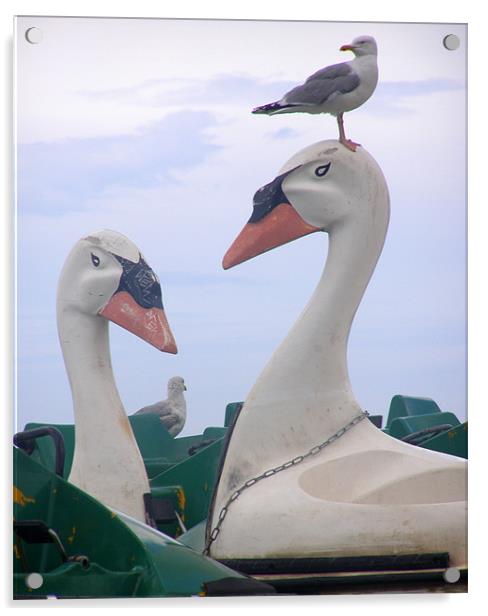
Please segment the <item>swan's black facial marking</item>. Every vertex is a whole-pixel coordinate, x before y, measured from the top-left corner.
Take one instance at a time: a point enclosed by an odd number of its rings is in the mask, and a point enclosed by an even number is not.
[[[121,265],[123,269],[118,288],[115,293],[123,291],[129,293],[136,302],[142,307],[146,309],[157,308],[163,309],[161,286],[155,273],[148,265],[140,255],[138,264],[113,253],[111,253]]]
[[[100,259],[96,254],[92,253],[91,254],[91,258],[92,264],[96,267],[98,267],[100,264]]]
[[[296,167],[278,176],[271,182],[259,189],[255,194],[253,200],[253,211],[248,223],[255,223],[257,222],[269,214],[277,205],[290,202],[285,195],[282,188],[282,183],[285,177],[297,169],[299,167]]]
[[[314,174],[318,177],[324,177],[328,172],[331,166],[331,162],[328,163],[323,165],[318,166],[315,170]]]

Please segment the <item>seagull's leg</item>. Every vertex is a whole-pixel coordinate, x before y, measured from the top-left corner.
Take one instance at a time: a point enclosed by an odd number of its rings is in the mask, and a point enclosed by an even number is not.
[[[339,113],[337,116],[337,120],[339,129],[339,141],[346,147],[352,151],[356,151],[356,149],[360,144],[354,142],[346,138],[344,128],[343,117],[343,113]]]

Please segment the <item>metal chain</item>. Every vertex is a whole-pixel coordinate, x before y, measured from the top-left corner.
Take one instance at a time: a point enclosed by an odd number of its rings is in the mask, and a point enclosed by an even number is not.
[[[368,411],[364,411],[353,419],[322,443],[313,447],[307,452],[292,459],[278,466],[268,470],[257,476],[248,480],[232,493],[221,510],[219,514],[217,523],[210,534],[204,550],[202,554],[209,555],[210,547],[219,535],[224,520],[230,506],[243,492],[263,479],[270,477],[286,469],[296,465],[318,453],[341,437],[346,432],[369,415]]]

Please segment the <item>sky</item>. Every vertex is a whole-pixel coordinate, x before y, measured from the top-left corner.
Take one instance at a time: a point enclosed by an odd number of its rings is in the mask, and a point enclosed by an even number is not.
[[[362,407],[373,413],[386,414],[394,393],[434,398],[443,410],[455,412],[461,421],[466,417],[466,282],[465,25],[416,24],[61,18],[17,18],[16,62],[17,210],[17,394],[16,429],[30,422],[73,423],[71,396],[57,337],[55,307],[57,279],[70,248],[81,237],[100,228],[113,228],[134,240],[161,280],[165,310],[179,349],[176,356],[161,353],[115,325],[111,325],[112,360],[119,390],[128,413],[166,397],[166,380],[180,374],[187,383],[188,418],[183,434],[195,434],[210,425],[222,425],[226,403],[243,400],[269,358],[300,313],[320,277],[327,250],[327,234],[314,234],[224,272],[221,257],[249,217],[255,191],[275,177],[283,164],[297,151],[318,140],[338,137],[334,117],[298,114],[269,117],[251,115],[252,107],[280,98],[283,93],[323,66],[352,58],[338,48],[360,34],[372,34],[378,41],[380,82],[371,100],[345,116],[346,135],[364,145],[382,167],[391,193],[391,219],[384,250],[355,319],[349,341],[349,370],[354,393]],[[34,46],[24,39],[26,29],[40,27],[44,39]],[[462,41],[458,50],[446,51],[441,40],[451,32]]]

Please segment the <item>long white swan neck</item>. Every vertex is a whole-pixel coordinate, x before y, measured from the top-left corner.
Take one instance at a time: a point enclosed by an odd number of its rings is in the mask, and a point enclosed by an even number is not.
[[[282,409],[310,399],[311,410],[319,414],[331,404],[336,404],[342,398],[346,404],[354,401],[347,368],[347,343],[352,322],[379,255],[384,237],[377,244],[375,253],[366,247],[366,240],[356,226],[342,225],[330,231],[328,258],[323,273],[312,297],[287,337],[274,353],[246,400],[246,415],[253,404],[265,405],[276,403],[281,406],[280,416],[275,419],[279,424],[286,420]],[[357,405],[351,404],[348,412],[345,406],[337,410],[338,421],[347,421],[357,414]],[[299,410],[291,412],[290,420],[300,417]]]
[[[108,397],[116,401],[116,408],[123,408],[115,383],[109,350],[109,338],[108,321],[100,317],[89,316],[75,310],[65,309],[58,317],[58,328],[63,355],[72,391],[75,417],[83,420],[96,419],[99,423],[107,420],[106,413],[99,417],[98,410],[104,406]],[[88,421],[82,421],[78,432],[88,428]]]
[[[305,310],[305,314],[312,303],[316,307],[321,326],[321,331],[316,333],[324,335],[325,341],[334,343],[335,338],[329,339],[329,333],[334,332],[339,338],[346,352],[347,341],[353,320],[382,250],[388,220],[386,217],[378,230],[365,228],[356,225],[340,224],[330,231],[327,261],[317,288],[308,306]]]
[[[69,480],[107,505],[143,521],[145,520],[143,494],[149,492],[149,484],[143,461],[115,383],[110,357],[108,321],[102,317],[87,315],[70,307],[64,307],[61,303],[58,307],[58,328],[62,350],[72,392],[75,420],[75,447],[73,463]]]
[[[272,356],[247,397],[243,408],[236,422],[228,447],[215,501],[214,515],[218,513],[227,496],[248,479],[306,452],[314,446],[324,441],[361,412],[351,388],[347,367],[347,343],[352,321],[382,249],[388,223],[388,206],[387,201],[371,215],[339,224],[330,230],[329,252],[325,268],[314,294],[288,335]]]

